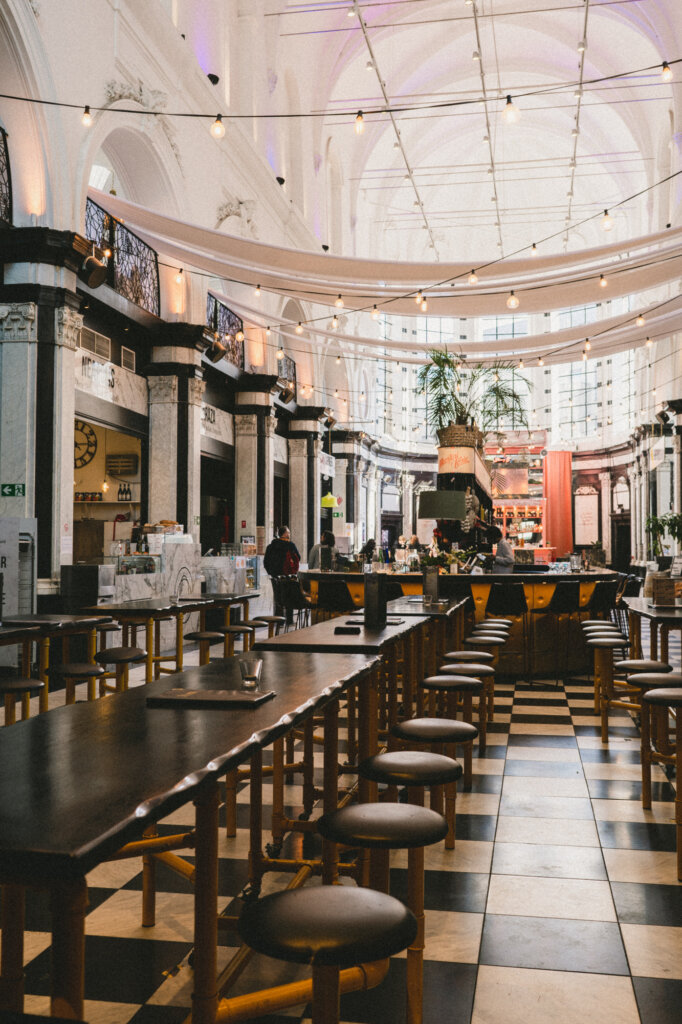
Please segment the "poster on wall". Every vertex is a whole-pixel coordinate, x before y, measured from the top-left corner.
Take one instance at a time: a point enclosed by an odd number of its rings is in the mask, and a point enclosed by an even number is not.
[[[577,490],[574,494],[574,518],[575,546],[589,545],[599,540],[599,495],[592,487],[584,487]]]

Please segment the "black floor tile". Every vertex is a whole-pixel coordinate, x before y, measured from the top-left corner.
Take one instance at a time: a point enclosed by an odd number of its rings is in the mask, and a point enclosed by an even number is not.
[[[185,1007],[178,1007],[162,1005],[147,1005],[140,1008],[134,1016],[130,1019],[129,1024],[181,1024],[188,1017],[188,1009]],[[290,1017],[287,1024],[292,1024]]]
[[[578,972],[628,975],[628,968],[618,926],[614,923],[496,915],[489,914],[485,917],[479,963],[490,965]]]
[[[616,725],[609,721],[608,733],[611,738],[639,738],[639,732],[635,726]],[[574,722],[574,729],[576,736],[593,736],[597,737],[601,735],[601,730],[599,725],[581,725]]]
[[[641,800],[642,782],[627,780],[610,780],[592,779],[587,781],[590,796],[594,799]],[[675,801],[675,792],[673,786],[666,782],[654,782],[651,787],[652,791],[652,800],[657,802],[666,801]],[[671,808],[672,815],[675,809]]]
[[[50,906],[50,895],[48,889],[39,889],[27,887],[25,891],[25,931],[52,932],[52,918]],[[117,891],[116,889],[92,886],[88,886],[88,914],[98,907]],[[2,888],[0,885],[0,907]]]
[[[676,851],[675,824],[671,825],[656,823],[598,821],[597,825],[600,841],[604,848],[614,848],[671,852]]]
[[[457,812],[456,817],[456,839],[494,841],[497,819],[495,815],[464,814]]]
[[[509,747],[543,747],[566,748],[575,748],[577,744],[574,736],[562,736],[552,735],[515,733],[510,735],[508,743]]]
[[[425,909],[430,910],[452,911],[471,913],[485,913],[489,879],[489,874],[454,871],[446,871],[426,870],[424,879],[425,891]],[[408,897],[407,882],[407,869],[391,869],[390,893],[405,903]]]
[[[529,761],[518,759],[506,759],[504,775],[520,777],[573,778],[583,778],[583,773],[579,762]]]
[[[587,763],[630,764],[640,764],[640,758],[639,747],[633,744],[632,750],[628,750],[618,749],[610,750],[606,747],[602,748],[581,748],[580,753],[581,760]]]
[[[506,754],[507,744],[488,744],[485,749],[481,754],[478,754],[478,748],[475,748],[473,757],[480,756],[485,758],[505,760]]]
[[[516,704],[512,716],[512,723],[519,723],[546,724],[554,724],[571,725],[571,718],[568,712],[564,715],[534,715],[516,711]]]
[[[611,888],[618,918],[621,923],[654,925],[678,927],[682,924],[682,886],[638,883],[611,882]]]
[[[163,982],[167,972],[172,970],[185,958],[192,948],[190,943],[127,939],[98,936],[85,936],[85,999],[140,1004],[146,1002]],[[26,992],[35,995],[48,995],[50,991],[50,951],[48,948],[26,967]]]
[[[220,858],[219,863],[218,894],[225,897],[238,895],[246,884],[248,880],[248,861],[239,859]],[[183,893],[193,893],[193,887],[187,879],[173,871],[162,862],[156,862],[156,887],[158,892]],[[126,883],[122,888],[129,890],[141,891],[143,876],[141,872]],[[181,858],[189,863],[194,864],[196,859],[192,856],[184,856]]]
[[[682,1005],[682,980],[635,977],[633,983],[636,998],[642,1024],[679,1024]]]
[[[514,699],[514,708],[529,706],[555,706],[566,707],[567,703],[564,696],[550,697],[534,697],[525,695],[521,696],[516,695]]]
[[[508,734],[509,730],[509,722],[502,722],[498,720],[487,723],[487,729],[488,733]],[[507,712],[502,708],[496,706],[496,715],[506,714]]]
[[[455,1021],[459,1024],[467,1024],[471,1017],[477,972],[476,965],[432,961],[426,960],[424,966],[423,1018],[426,1024]],[[405,1024],[405,985],[406,963],[405,959],[392,959],[388,976],[382,984],[366,992],[351,993],[341,997],[340,1020],[354,1024]]]
[[[470,791],[476,793],[500,793],[502,788],[503,776],[499,775],[478,774],[474,774],[472,780],[472,787]]]

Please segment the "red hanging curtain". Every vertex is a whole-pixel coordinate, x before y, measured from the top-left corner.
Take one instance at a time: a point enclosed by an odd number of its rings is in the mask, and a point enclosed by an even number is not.
[[[544,459],[544,495],[546,499],[544,541],[546,546],[556,548],[556,557],[562,557],[573,551],[572,496],[572,452],[558,451],[549,451]]]

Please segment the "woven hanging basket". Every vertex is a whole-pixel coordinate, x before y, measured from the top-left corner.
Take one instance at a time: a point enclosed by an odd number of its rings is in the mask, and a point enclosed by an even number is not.
[[[483,446],[484,440],[484,434],[474,425],[454,424],[452,423],[447,426],[436,431],[439,441],[440,447],[466,447],[479,448]]]

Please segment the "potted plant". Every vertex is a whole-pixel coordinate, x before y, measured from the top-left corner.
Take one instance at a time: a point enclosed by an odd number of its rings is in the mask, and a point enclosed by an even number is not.
[[[673,512],[667,514],[662,518],[665,523],[666,531],[676,542],[680,547],[682,544],[682,513],[671,513]]]
[[[645,530],[650,539],[651,554],[653,558],[660,557],[663,553],[661,539],[666,532],[667,528],[666,517],[650,516],[646,519]]]
[[[489,365],[463,363],[460,357],[450,353],[445,348],[429,351],[429,362],[420,368],[418,378],[420,387],[426,394],[427,422],[436,431],[442,445],[482,446],[486,434],[499,425],[500,418],[512,419],[515,426],[528,427],[528,418],[518,386],[520,381],[528,388],[530,383],[510,362],[498,361]]]

